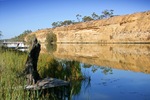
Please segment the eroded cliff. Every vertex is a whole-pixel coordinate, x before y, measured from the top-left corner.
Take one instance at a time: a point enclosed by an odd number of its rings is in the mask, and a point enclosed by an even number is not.
[[[97,20],[93,21],[85,22],[80,23],[67,26],[65,26],[54,28],[45,29],[36,31],[29,35],[28,34],[28,38],[30,35],[36,34],[37,38],[42,42],[45,42],[46,37],[46,33],[47,34],[51,31],[57,35],[57,42],[105,42],[109,43],[120,42],[150,42],[150,11],[146,11],[148,12],[143,12],[126,15],[112,17],[107,19]]]

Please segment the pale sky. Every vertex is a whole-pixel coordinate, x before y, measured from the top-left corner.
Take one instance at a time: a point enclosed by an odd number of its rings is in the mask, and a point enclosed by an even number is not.
[[[83,16],[90,16],[94,12],[99,15],[103,14],[101,12],[107,9],[110,10],[114,10],[114,14],[117,15],[122,15],[129,14],[137,12],[141,12],[150,10],[150,0],[0,0],[0,31],[2,31],[2,35],[3,33],[2,39],[8,39],[17,36],[22,33],[26,30],[30,30],[35,31],[39,29],[52,28],[51,24],[54,22],[68,20],[73,20],[77,21],[76,15],[79,14]]]

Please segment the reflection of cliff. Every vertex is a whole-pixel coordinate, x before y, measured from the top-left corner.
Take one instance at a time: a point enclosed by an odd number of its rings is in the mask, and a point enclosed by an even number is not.
[[[100,66],[108,66],[114,68],[126,70],[130,70],[138,72],[150,73],[150,46],[148,45],[102,45],[104,46],[97,44],[58,44],[57,47],[57,51],[53,54],[58,58],[63,58],[80,61],[85,63],[92,64]]]

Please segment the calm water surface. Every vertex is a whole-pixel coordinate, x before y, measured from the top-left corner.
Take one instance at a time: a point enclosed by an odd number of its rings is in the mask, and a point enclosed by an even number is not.
[[[150,98],[150,75],[138,72],[126,71],[122,70],[112,69],[111,73],[104,74],[104,73],[100,66],[93,66],[98,68],[97,69],[94,73],[92,70],[93,65],[92,67],[88,68],[82,68],[83,73],[85,73],[92,77],[90,82],[84,82],[83,80],[81,88],[80,93],[72,97],[75,100],[79,99],[84,100],[100,100],[98,99],[107,100],[132,100],[130,99],[139,100],[149,100]]]
[[[74,93],[71,94],[71,99],[74,100],[150,100],[150,46],[148,45],[106,45],[90,44],[92,45],[86,44],[73,44],[58,44],[57,47],[56,51],[52,53],[56,56],[54,57],[60,60],[75,61],[79,62],[79,66],[81,69],[82,75],[87,76],[85,77],[90,77],[90,79],[83,80],[80,85],[78,85],[79,89],[78,92]]]

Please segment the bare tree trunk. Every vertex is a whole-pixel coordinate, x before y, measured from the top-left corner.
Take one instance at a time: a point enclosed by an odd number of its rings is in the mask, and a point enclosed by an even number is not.
[[[27,85],[31,85],[36,83],[37,81],[41,79],[41,78],[37,70],[37,64],[40,51],[41,50],[41,46],[38,42],[36,38],[35,38],[32,44],[32,48],[27,58],[25,65],[25,70],[22,72],[26,75],[27,81]]]

